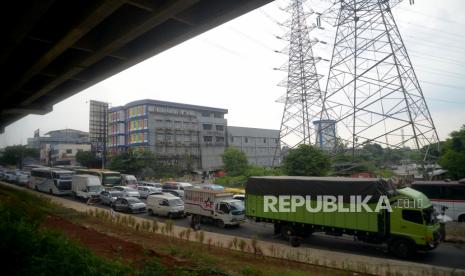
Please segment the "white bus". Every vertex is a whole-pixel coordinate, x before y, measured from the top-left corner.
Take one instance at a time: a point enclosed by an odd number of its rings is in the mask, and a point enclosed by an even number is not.
[[[45,168],[38,168],[32,169],[31,174],[30,182],[31,188],[41,192],[45,192],[56,195],[60,195],[71,194],[72,190],[71,189],[72,178],[73,172],[65,170],[53,168],[43,167]]]
[[[420,191],[426,195],[432,202],[440,214],[443,206],[446,207],[445,211],[445,215],[451,217],[454,221],[465,222],[465,182],[449,181],[417,181],[412,183],[411,188]]]

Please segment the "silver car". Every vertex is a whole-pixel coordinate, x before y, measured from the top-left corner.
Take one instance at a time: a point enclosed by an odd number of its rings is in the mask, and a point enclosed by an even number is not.
[[[29,175],[24,172],[18,171],[15,172],[16,177],[16,181],[15,181],[18,185],[25,186],[29,183]]]
[[[140,198],[140,194],[137,190],[127,186],[114,186],[113,189],[118,191],[122,192],[123,196],[126,197],[131,197]]]
[[[161,188],[157,188],[149,186],[139,186],[138,189],[139,194],[140,192],[140,197],[142,198],[146,198],[151,194],[163,192]]]
[[[100,193],[100,199],[101,203],[107,205],[112,206],[113,202],[118,198],[120,197],[124,197],[122,192],[115,190],[105,190]]]
[[[118,211],[133,213],[141,213],[146,212],[147,208],[146,209],[146,204],[141,201],[140,199],[133,197],[122,197],[116,199],[112,206],[113,210]]]
[[[140,181],[139,184],[139,186],[147,186],[156,188],[160,188],[160,189],[162,188],[162,184],[161,183],[153,182]]]
[[[10,182],[11,183],[16,182],[16,175],[15,173],[10,171],[11,172],[5,172],[4,175],[4,179],[6,182]]]

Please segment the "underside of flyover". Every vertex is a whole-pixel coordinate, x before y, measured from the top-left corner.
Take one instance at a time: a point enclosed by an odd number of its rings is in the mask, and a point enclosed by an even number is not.
[[[4,131],[5,126],[29,114],[44,114],[51,111],[53,105],[70,96],[129,67],[197,35],[267,3],[272,0],[133,0],[129,1],[117,0],[36,0],[34,1],[5,1],[0,12],[2,33],[0,57],[1,70],[0,131]]]

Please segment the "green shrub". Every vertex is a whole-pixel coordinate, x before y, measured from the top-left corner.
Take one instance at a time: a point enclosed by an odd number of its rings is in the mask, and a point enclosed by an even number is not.
[[[25,215],[18,215],[18,211],[12,211],[11,206],[7,206],[2,202],[0,205],[0,248],[1,252],[9,252],[4,256],[2,261],[8,265],[4,267],[4,271],[5,275],[53,275],[122,275],[130,272],[129,268],[117,262],[106,260],[95,255],[89,250],[83,247],[76,242],[70,240],[63,235],[57,232],[47,230],[39,229],[38,224],[33,222]]]

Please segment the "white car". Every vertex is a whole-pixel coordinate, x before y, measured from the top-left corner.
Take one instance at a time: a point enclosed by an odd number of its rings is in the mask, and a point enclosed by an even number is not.
[[[156,188],[160,188],[160,189],[162,188],[162,184],[161,183],[153,182],[140,181],[138,185],[141,186],[147,186]]]
[[[100,193],[100,199],[101,203],[105,205],[112,206],[113,202],[116,201],[117,198],[124,197],[122,193],[122,192],[115,190],[105,190]]]
[[[139,191],[130,187],[124,186],[114,186],[113,189],[122,192],[123,196],[126,197],[133,197],[140,198],[140,194]]]
[[[233,197],[233,199],[242,200],[240,201],[245,201],[245,195],[243,194],[234,194]]]
[[[184,202],[179,198],[175,196],[168,194],[162,194],[158,195],[150,195],[147,199],[147,208],[149,215],[156,215],[167,216],[168,218],[183,217],[184,215]]]
[[[162,189],[161,188],[157,188],[149,186],[139,186],[138,189],[139,194],[140,192],[140,197],[142,198],[146,198],[150,195],[156,193],[161,193],[162,191]]]
[[[29,175],[24,172],[18,171],[15,172],[16,178],[16,180],[15,180],[18,185],[26,186],[29,182]]]
[[[11,183],[16,182],[16,176],[15,172],[11,172],[11,171],[9,172],[5,172],[4,175],[4,179],[6,182],[10,182]]]

